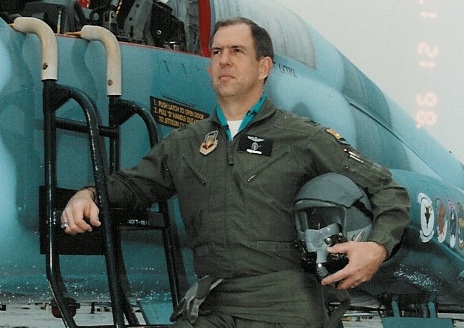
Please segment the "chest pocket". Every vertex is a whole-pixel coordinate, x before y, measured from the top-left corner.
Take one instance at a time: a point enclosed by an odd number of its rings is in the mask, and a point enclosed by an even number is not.
[[[283,207],[287,207],[292,203],[294,196],[304,177],[305,173],[305,166],[303,162],[296,157],[294,152],[290,147],[280,152],[275,150],[270,157],[251,154],[242,154],[243,160],[249,168],[243,177],[245,185],[253,186],[252,189],[259,192],[273,200],[279,202]]]
[[[184,156],[180,158],[179,172],[177,173],[178,178],[176,182],[176,186],[180,202],[182,214],[186,222],[190,221],[192,218],[199,217],[203,206],[208,199],[208,191],[209,183],[207,182],[207,178],[198,167]]]

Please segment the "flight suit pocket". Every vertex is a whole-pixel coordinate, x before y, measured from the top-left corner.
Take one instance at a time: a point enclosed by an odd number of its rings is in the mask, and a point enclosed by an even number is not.
[[[195,218],[199,218],[204,204],[208,202],[208,184],[206,179],[198,168],[187,160],[183,155],[180,159],[181,163],[179,170],[180,171],[179,178],[176,186],[182,214],[186,225],[189,225]]]
[[[253,167],[251,171],[247,174],[245,183],[248,185],[253,185],[252,191],[254,192],[258,191],[267,196],[269,200],[272,200],[277,202],[286,208],[291,203],[296,192],[296,188],[301,184],[301,180],[305,173],[304,165],[296,158],[291,150],[287,150],[278,154],[274,157]]]
[[[344,163],[344,168],[348,172],[347,176],[349,177],[360,186],[369,188],[370,187],[378,185],[380,183],[385,183],[391,179],[391,175],[388,170],[377,163],[370,160],[366,158],[360,154],[351,149],[346,149],[347,157]]]

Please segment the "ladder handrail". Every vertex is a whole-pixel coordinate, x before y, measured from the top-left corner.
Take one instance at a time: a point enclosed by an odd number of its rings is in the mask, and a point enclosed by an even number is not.
[[[84,25],[81,30],[82,31],[77,32],[65,33],[68,35],[72,35],[80,37],[89,41],[99,41],[104,45],[106,52],[107,82],[107,96],[119,96],[122,94],[121,63],[121,55],[118,41],[113,33],[107,29],[99,26],[91,25]]]
[[[121,299],[120,280],[117,269],[117,260],[115,256],[115,249],[112,223],[109,219],[109,204],[105,181],[107,169],[102,156],[103,151],[99,131],[100,121],[97,109],[91,100],[83,93],[76,89],[59,85],[54,81],[44,81],[44,102],[43,106],[44,116],[44,131],[46,180],[45,189],[47,199],[46,211],[49,221],[49,242],[50,252],[47,252],[47,262],[51,267],[47,272],[52,289],[64,292],[57,279],[59,267],[57,255],[53,248],[55,232],[59,219],[55,217],[55,203],[57,183],[56,178],[56,112],[63,99],[72,99],[76,101],[84,112],[89,129],[89,143],[94,171],[94,179],[97,192],[97,196],[104,235],[104,244],[106,263],[112,307],[117,310],[122,308]],[[66,322],[74,321],[62,299],[58,295],[53,294]],[[124,327],[124,317],[122,311],[113,311],[113,318],[115,327]]]
[[[126,296],[121,277],[121,270],[125,271],[120,242],[119,232],[116,222],[111,222],[108,194],[105,181],[107,174],[119,168],[120,162],[120,126],[132,116],[137,114],[144,121],[148,131],[150,146],[154,145],[159,140],[154,119],[149,111],[141,105],[120,98],[121,78],[119,44],[104,29],[96,27],[86,28],[83,35],[92,40],[103,36],[105,48],[115,52],[115,56],[107,56],[108,70],[107,90],[110,98],[109,119],[109,126],[102,125],[98,109],[90,97],[79,89],[57,84],[57,48],[55,35],[45,22],[35,18],[21,17],[14,20],[13,28],[24,33],[36,33],[41,41],[43,60],[42,64],[44,130],[45,192],[45,212],[47,223],[47,247],[46,258],[47,276],[52,294],[59,309],[66,327],[77,327],[64,296],[66,290],[61,274],[59,255],[59,249],[55,248],[59,232],[60,212],[56,205],[57,191],[57,129],[62,129],[87,133],[89,142],[97,200],[100,210],[100,219],[102,223],[104,251],[108,280],[108,284],[113,312],[114,327],[125,327],[124,314],[130,325],[139,325],[138,321]],[[172,253],[172,237],[170,230],[167,202],[160,202],[159,207],[166,222],[164,230],[162,229],[169,275],[172,299],[174,304],[178,304],[180,297],[179,283]],[[86,122],[58,118],[56,112],[70,100],[74,100],[82,110]],[[107,160],[101,137],[108,137],[110,141],[110,166],[106,164]]]
[[[28,17],[17,17],[11,25],[13,29],[19,32],[36,34],[39,38],[41,44],[42,56],[41,54],[42,62],[42,81],[49,80],[57,80],[58,74],[58,51],[56,37],[51,27],[44,22],[36,18]]]

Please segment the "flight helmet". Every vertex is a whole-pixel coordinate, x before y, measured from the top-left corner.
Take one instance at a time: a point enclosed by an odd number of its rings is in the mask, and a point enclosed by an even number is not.
[[[293,212],[297,233],[297,244],[302,256],[302,264],[305,269],[314,273],[321,279],[331,273],[338,271],[348,263],[347,257],[343,254],[331,254],[326,250],[335,244],[348,241],[366,241],[371,231],[372,225],[372,210],[370,202],[366,194],[352,180],[345,176],[337,173],[326,173],[305,183],[296,195],[293,205]]]

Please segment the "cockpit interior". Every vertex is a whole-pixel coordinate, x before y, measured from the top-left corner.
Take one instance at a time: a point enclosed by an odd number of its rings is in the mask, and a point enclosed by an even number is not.
[[[194,53],[199,53],[198,34],[198,7],[197,0],[170,0],[164,1],[142,0],[60,0],[38,1],[16,0],[18,1],[2,0],[0,4],[1,17],[7,22],[11,22],[18,16],[36,17],[46,22],[55,33],[61,34],[79,31],[83,25],[89,24],[102,26],[109,29],[120,41],[167,48]]]

